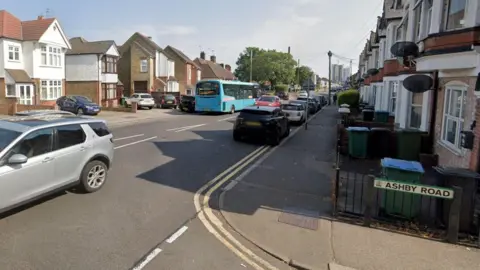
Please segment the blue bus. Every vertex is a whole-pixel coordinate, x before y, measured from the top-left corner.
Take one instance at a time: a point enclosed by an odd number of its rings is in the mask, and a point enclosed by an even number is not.
[[[245,82],[235,81],[213,80],[202,80],[196,84],[195,107],[195,111],[200,112],[212,112],[233,113],[246,107],[254,105],[257,94],[254,84]]]

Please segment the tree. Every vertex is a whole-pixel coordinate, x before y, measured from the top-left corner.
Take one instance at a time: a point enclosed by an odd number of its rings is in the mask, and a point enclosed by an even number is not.
[[[296,68],[296,78],[298,80],[298,84],[302,85],[307,79],[312,78],[312,77],[314,73],[310,67],[306,66],[301,66]],[[295,83],[297,83],[296,79],[295,81]]]
[[[252,71],[252,80],[262,83],[269,81],[273,87],[278,84],[282,83],[287,84],[293,81],[295,77],[295,68],[296,62],[290,54],[276,51],[274,50],[265,50],[254,47],[248,47],[240,54],[236,63],[237,67],[234,74],[242,81],[250,81],[250,51],[253,51],[253,55],[252,60],[253,64]]]

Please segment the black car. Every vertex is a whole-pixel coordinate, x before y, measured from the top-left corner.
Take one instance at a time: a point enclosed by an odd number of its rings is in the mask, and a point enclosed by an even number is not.
[[[179,108],[181,111],[185,111],[191,113],[195,112],[195,96],[183,95],[180,98]]]
[[[165,108],[169,109],[174,108],[172,109],[177,109],[178,101],[177,103],[177,99],[174,95],[166,94],[168,95],[163,95],[159,98],[160,104],[158,105],[161,109],[165,109]]]
[[[308,109],[308,114],[311,115],[316,113],[317,111],[317,105],[315,103],[311,102],[309,102],[308,105],[309,111]],[[293,100],[288,103],[297,104],[302,104],[303,106],[307,106],[307,100],[305,99],[306,100],[300,99],[296,99],[298,100]]]
[[[279,91],[274,94],[279,97],[279,98],[283,100],[287,100],[289,99],[288,94],[287,94],[283,91]]]
[[[309,97],[309,98],[297,98],[297,100],[299,100],[307,102],[307,99],[309,104],[311,103],[315,104],[313,105],[314,109],[314,113],[320,110],[321,109],[321,105],[320,105],[319,101],[314,98]]]
[[[279,107],[255,106],[247,107],[241,111],[235,122],[233,130],[233,137],[235,141],[241,141],[244,137],[255,138],[265,138],[267,144],[272,145],[278,145],[283,137],[287,137],[290,133],[290,124],[284,112]]]

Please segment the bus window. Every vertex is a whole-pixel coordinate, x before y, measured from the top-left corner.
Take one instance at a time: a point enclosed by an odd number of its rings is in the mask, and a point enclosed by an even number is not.
[[[238,100],[244,99],[243,92],[241,86],[241,85],[224,83],[223,84],[224,95],[231,96]]]
[[[255,91],[253,86],[249,85],[242,85],[243,98],[245,99],[249,99],[256,98],[257,96],[256,91]]]
[[[219,90],[220,86],[218,82],[210,82],[206,81],[208,82],[201,82],[197,83],[196,87],[196,91],[197,95],[202,96],[206,96],[219,95]]]

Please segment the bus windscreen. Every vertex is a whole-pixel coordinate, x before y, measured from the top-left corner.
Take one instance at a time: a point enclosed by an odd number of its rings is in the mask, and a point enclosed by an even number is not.
[[[218,82],[199,82],[198,84],[197,82],[196,89],[197,95],[202,96],[210,96],[219,95],[220,90],[219,89],[220,87]]]

